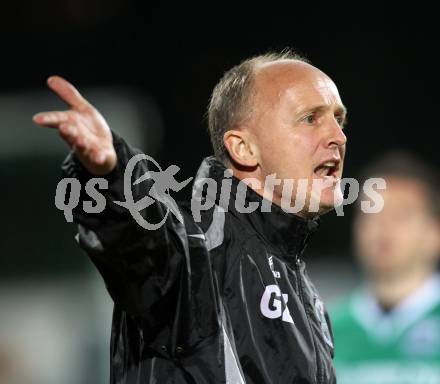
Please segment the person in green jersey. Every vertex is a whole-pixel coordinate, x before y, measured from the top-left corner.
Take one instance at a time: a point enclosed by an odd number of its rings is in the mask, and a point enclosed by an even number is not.
[[[349,296],[333,307],[332,316],[335,345],[335,365],[339,384],[440,384],[440,276],[437,272],[437,265],[440,254],[440,204],[438,170],[432,169],[416,157],[400,152],[387,154],[370,165],[363,174],[363,178],[380,177],[386,180],[386,189],[380,192],[384,202],[383,209],[378,213],[363,213],[359,208],[354,223],[354,241],[357,258],[365,274],[365,283]]]

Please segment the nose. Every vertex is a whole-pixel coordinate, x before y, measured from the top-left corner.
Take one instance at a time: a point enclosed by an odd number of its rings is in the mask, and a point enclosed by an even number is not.
[[[343,131],[341,125],[337,122],[335,118],[334,118],[330,121],[328,129],[327,146],[329,147],[338,146],[336,147],[341,147],[345,145],[347,141],[347,138]]]

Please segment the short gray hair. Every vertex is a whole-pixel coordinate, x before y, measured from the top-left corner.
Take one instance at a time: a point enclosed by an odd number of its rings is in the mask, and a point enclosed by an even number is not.
[[[249,117],[251,110],[251,96],[253,92],[254,78],[255,69],[257,65],[284,60],[295,60],[308,63],[308,60],[289,49],[285,49],[280,52],[270,52],[249,58],[243,61],[226,72],[214,88],[210,100],[207,113],[208,117],[208,128],[215,156],[222,161],[226,161],[230,159],[229,154],[224,145],[223,137],[226,132]]]

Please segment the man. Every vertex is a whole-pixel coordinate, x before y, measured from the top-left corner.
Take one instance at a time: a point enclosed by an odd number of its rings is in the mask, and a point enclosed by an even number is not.
[[[440,248],[440,215],[438,173],[416,158],[403,153],[394,153],[377,160],[365,172],[365,177],[384,177],[388,186],[381,194],[384,200],[384,209],[378,214],[358,214],[354,226],[354,232],[358,258],[366,274],[366,284],[335,310],[332,316],[336,343],[335,361],[338,383],[375,384],[421,384],[440,383],[440,279],[436,271]]]
[[[50,77],[47,84],[71,107],[68,111],[39,113],[33,119],[39,125],[57,128],[61,136],[73,149],[63,166],[64,176],[79,178],[81,185],[95,175],[105,176],[109,188],[103,191],[109,204],[101,214],[87,214],[79,208],[74,210],[74,219],[79,225],[79,241],[103,276],[115,304],[112,332],[112,383],[335,383],[332,364],[333,344],[328,317],[317,292],[307,276],[301,254],[317,224],[317,216],[331,210],[341,194],[338,185],[342,172],[346,138],[342,130],[346,113],[335,85],[329,77],[296,55],[287,53],[262,55],[245,61],[227,72],[214,89],[209,107],[209,127],[215,155],[204,160],[194,182],[192,203],[212,201],[211,209],[202,211],[199,221],[185,205],[181,206],[182,222],[173,215],[168,215],[163,226],[153,231],[146,230],[136,223],[125,208],[114,202],[123,200],[123,176],[126,165],[136,152],[108,127],[103,118],[69,83],[58,77]],[[284,211],[283,186],[288,179],[309,181],[304,194],[306,205],[296,214]],[[163,219],[170,209],[157,201],[141,211],[142,217],[156,224]],[[134,202],[146,196],[152,187],[151,179],[132,185]],[[134,170],[133,180],[137,180],[149,170],[142,160]],[[208,176],[220,187],[213,193],[204,193]],[[265,180],[272,175],[283,182],[264,188]],[[325,183],[325,188],[318,191],[312,184],[314,178]],[[294,202],[297,189],[296,184],[289,199]],[[256,204],[264,205],[266,209],[250,210]],[[308,209],[319,196],[317,209]],[[223,191],[231,198],[223,200]]]

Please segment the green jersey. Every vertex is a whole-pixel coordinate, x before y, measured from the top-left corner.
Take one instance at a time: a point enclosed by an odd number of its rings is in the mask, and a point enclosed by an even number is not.
[[[360,289],[331,311],[335,344],[335,365],[339,384],[440,384],[440,276],[434,276],[415,292],[404,300],[390,312],[384,312],[375,299],[366,289]]]

